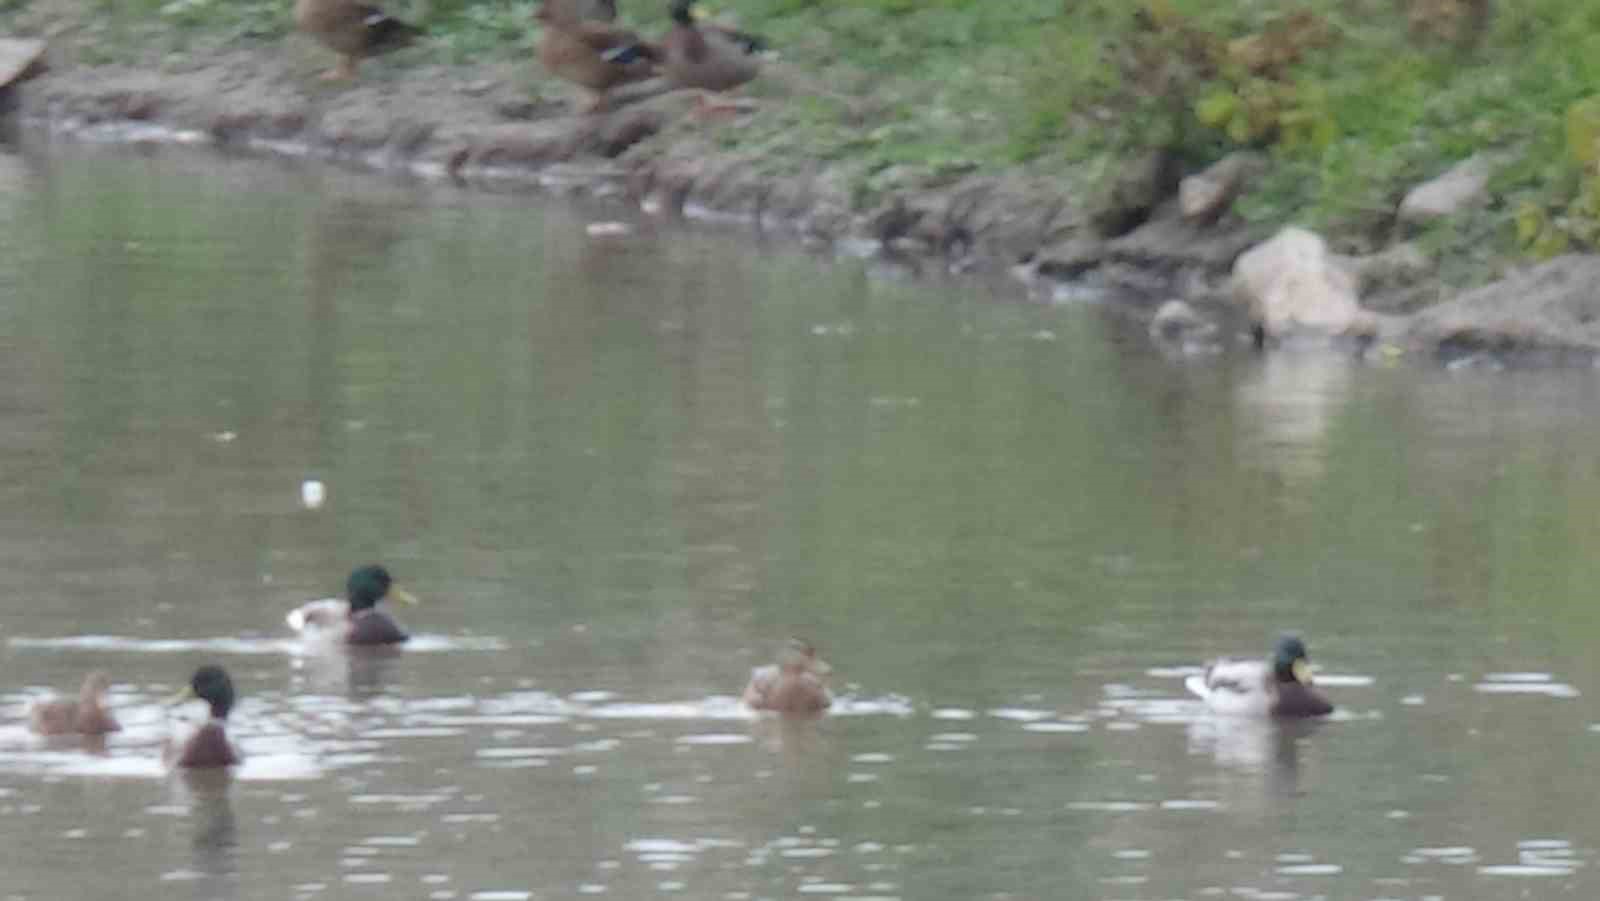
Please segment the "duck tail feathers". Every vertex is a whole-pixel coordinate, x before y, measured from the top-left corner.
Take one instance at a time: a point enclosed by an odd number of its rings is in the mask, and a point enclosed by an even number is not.
[[[1208,699],[1211,693],[1204,677],[1199,675],[1191,675],[1186,678],[1184,683],[1187,690],[1201,699]]]

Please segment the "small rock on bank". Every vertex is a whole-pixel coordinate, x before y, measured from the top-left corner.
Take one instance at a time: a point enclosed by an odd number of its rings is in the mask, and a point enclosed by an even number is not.
[[[1570,255],[1552,259],[1533,268],[1468,293],[1454,300],[1417,313],[1406,336],[1413,346],[1446,357],[1486,353],[1504,357],[1600,358],[1600,255]]]
[[[1493,172],[1493,164],[1486,156],[1476,155],[1458,164],[1435,178],[1412,189],[1403,200],[1397,212],[1401,221],[1413,224],[1420,224],[1454,215],[1482,201],[1487,197],[1489,180]]]

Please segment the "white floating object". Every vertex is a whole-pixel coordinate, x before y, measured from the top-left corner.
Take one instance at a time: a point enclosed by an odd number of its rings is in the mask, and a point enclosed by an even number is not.
[[[326,499],[326,489],[323,482],[313,479],[308,479],[301,484],[301,499],[303,506],[309,509],[318,509],[323,505]]]
[[[624,222],[616,221],[590,222],[586,227],[587,236],[598,238],[605,237],[621,237],[631,235],[634,230],[632,226]]]

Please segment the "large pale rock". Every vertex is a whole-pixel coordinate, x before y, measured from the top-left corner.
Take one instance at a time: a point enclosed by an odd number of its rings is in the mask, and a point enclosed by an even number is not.
[[[1494,168],[1491,159],[1481,155],[1476,155],[1460,163],[1433,179],[1418,186],[1408,193],[1400,205],[1399,216],[1403,222],[1418,224],[1451,216],[1481,202],[1487,197],[1489,180]]]
[[[1568,358],[1580,361],[1600,358],[1600,255],[1571,255],[1560,257],[1421,312],[1412,320],[1408,336],[1413,345],[1446,357],[1484,352],[1515,358]]]
[[[1241,255],[1234,264],[1231,288],[1236,301],[1247,308],[1249,319],[1261,338],[1313,338],[1317,339],[1358,338],[1371,337],[1378,327],[1374,316],[1360,306],[1357,279],[1335,259],[1320,236],[1303,228],[1291,227]]]
[[[1227,212],[1235,200],[1251,181],[1265,171],[1267,164],[1265,157],[1256,152],[1239,151],[1225,157],[1203,172],[1184,178],[1179,186],[1179,205],[1182,216],[1189,220],[1204,223],[1213,222]]]

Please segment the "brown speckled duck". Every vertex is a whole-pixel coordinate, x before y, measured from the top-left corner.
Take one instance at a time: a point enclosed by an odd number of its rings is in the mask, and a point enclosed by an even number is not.
[[[668,11],[674,24],[660,42],[662,72],[675,87],[718,92],[727,91],[751,81],[760,72],[760,58],[756,55],[765,48],[765,42],[759,37],[724,27],[696,21],[695,0],[672,0]]]
[[[600,112],[607,108],[610,90],[620,85],[654,76],[659,52],[655,46],[643,41],[633,32],[610,23],[585,17],[585,10],[573,0],[542,0],[534,15],[542,26],[542,34],[538,49],[539,61],[549,73],[586,89],[595,96],[587,112]]]
[[[31,730],[40,735],[54,736],[75,734],[97,736],[121,730],[116,717],[106,707],[105,696],[109,686],[109,679],[103,672],[95,671],[86,676],[76,699],[64,698],[44,700],[33,704],[29,710],[29,723]]]
[[[817,714],[832,706],[832,697],[825,683],[833,668],[818,657],[815,647],[802,639],[791,639],[786,645],[776,664],[760,667],[753,671],[742,696],[743,702],[753,709],[789,714]]]
[[[379,8],[352,0],[296,0],[294,8],[294,22],[300,30],[312,36],[340,56],[335,68],[324,74],[323,78],[329,80],[350,78],[355,75],[359,61],[406,45],[422,33],[420,29],[386,14]]]
[[[210,710],[210,718],[189,736],[181,741],[169,741],[164,756],[169,766],[185,769],[211,769],[238,765],[242,758],[226,735],[225,722],[235,702],[234,688],[228,673],[218,665],[204,665],[195,671],[188,686],[168,703],[175,705],[197,698],[206,702]]]

